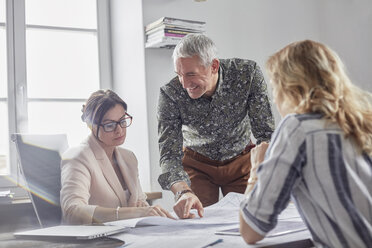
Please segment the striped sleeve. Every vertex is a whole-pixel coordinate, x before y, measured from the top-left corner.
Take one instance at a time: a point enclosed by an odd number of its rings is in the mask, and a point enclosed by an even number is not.
[[[287,205],[289,201],[292,188],[296,185],[301,174],[302,167],[306,164],[306,141],[305,132],[301,129],[301,124],[294,115],[289,115],[283,119],[276,131],[276,137],[269,146],[265,156],[264,162],[260,165],[257,172],[258,178],[258,182],[253,190],[241,204],[241,208],[244,219],[248,225],[258,233],[262,235],[266,234],[276,226],[277,222],[277,217],[280,213]]]

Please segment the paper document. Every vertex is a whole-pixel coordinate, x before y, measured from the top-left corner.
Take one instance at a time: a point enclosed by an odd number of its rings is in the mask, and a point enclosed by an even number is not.
[[[175,220],[163,217],[155,216],[145,217],[109,222],[105,224],[107,225],[124,226],[128,227],[151,226],[168,226],[201,225],[219,225],[234,224],[239,223],[239,219],[237,213],[237,208],[225,208],[221,209],[213,208],[204,208],[204,215],[201,219],[195,210],[191,210],[197,217],[193,219],[177,219]],[[174,217],[176,215],[173,213]]]
[[[307,228],[303,222],[302,220],[292,221],[279,220],[279,221],[276,227],[265,236],[268,237],[274,237],[302,231],[307,230]],[[222,235],[231,235],[236,236],[240,235],[239,227],[237,226],[234,228],[224,229],[216,231],[215,234]]]
[[[236,225],[238,228],[239,220],[239,215],[240,203],[245,198],[245,194],[233,193],[229,193],[217,203],[208,207],[204,208],[204,215],[201,219],[198,215],[196,210],[191,210],[197,217],[193,219],[179,219],[174,212],[170,213],[177,219],[171,219],[157,216],[153,216],[123,220],[116,221],[105,223],[108,225],[127,227],[158,226],[162,226],[166,227],[177,226],[200,225]],[[301,219],[294,204],[289,204],[287,208],[279,215],[277,227],[269,234],[272,235],[291,230],[305,230],[306,228]]]
[[[230,192],[218,202],[206,208],[239,208],[240,206],[240,204],[246,196],[243,194],[232,192]]]
[[[307,230],[307,228],[302,220],[302,219],[298,221],[293,221],[279,220],[277,225],[273,230],[268,233],[267,237],[272,237],[284,235],[290,233],[292,233]]]
[[[273,237],[301,231],[308,230],[293,203],[289,203],[287,207],[282,212],[278,217],[278,224],[273,230],[268,233],[266,237]],[[230,193],[219,202],[210,207],[216,208],[228,206],[230,207],[235,206],[240,206],[240,202],[244,200],[245,195],[236,193]],[[224,229],[216,231],[216,234],[227,235],[240,235],[238,224],[235,228]]]
[[[144,217],[110,222],[106,223],[107,225],[124,226],[130,227],[149,226],[168,226],[201,225],[226,225],[235,224],[239,223],[239,218],[238,214],[240,203],[244,198],[244,194],[230,192],[223,198],[215,204],[208,207],[204,208],[204,214],[202,218],[199,217],[196,210],[191,210],[197,217],[193,219],[179,219],[174,212],[170,213],[177,219],[174,220],[167,218],[156,216]]]
[[[224,237],[215,235],[216,230],[236,229],[235,234],[239,234],[239,215],[240,203],[246,197],[242,194],[234,193],[229,193],[217,203],[211,206],[205,208],[204,218],[174,220],[162,217],[147,217],[121,221],[110,222],[109,224],[135,227],[130,229],[130,231],[124,234],[117,234],[114,238],[119,239],[131,244],[128,248],[147,247],[175,247],[179,248],[202,247],[248,247],[241,237],[225,236]],[[293,204],[289,204],[279,217],[276,229],[269,233],[269,237],[259,242],[259,244],[251,247],[266,247],[285,242],[289,243],[293,241],[307,239],[311,236],[308,230],[285,235],[286,229],[282,230],[281,227],[284,223],[283,221],[294,222],[302,221],[296,209]],[[296,224],[290,223],[284,226],[292,229],[297,228]],[[275,235],[275,231],[277,236],[270,237],[270,235]],[[151,226],[143,226],[145,225],[153,225]],[[301,245],[297,247],[305,247]]]

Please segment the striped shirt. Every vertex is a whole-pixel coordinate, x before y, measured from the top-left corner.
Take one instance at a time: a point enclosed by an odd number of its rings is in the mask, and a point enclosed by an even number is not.
[[[351,139],[345,139],[343,132],[336,124],[326,123],[320,114],[306,114],[296,115],[292,114],[286,116],[281,122],[273,135],[271,143],[265,155],[265,159],[258,169],[258,181],[254,189],[241,204],[242,213],[245,220],[257,233],[264,235],[274,228],[277,223],[277,216],[288,205],[291,196],[302,218],[310,231],[317,247],[372,247],[372,159],[364,153],[360,154],[356,145]]]

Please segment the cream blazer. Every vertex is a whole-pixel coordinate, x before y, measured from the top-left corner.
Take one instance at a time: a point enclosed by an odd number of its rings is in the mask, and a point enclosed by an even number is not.
[[[125,192],[105,152],[93,135],[91,135],[77,147],[70,148],[62,155],[61,170],[61,182],[62,186],[60,194],[61,204],[63,219],[63,223],[74,224],[88,224],[92,223],[94,210],[97,206],[110,208],[123,207],[135,207],[148,206],[146,200],[146,196],[142,191],[138,177],[138,163],[134,153],[124,148],[116,147],[114,151],[122,174],[130,194],[129,199],[127,199]]]

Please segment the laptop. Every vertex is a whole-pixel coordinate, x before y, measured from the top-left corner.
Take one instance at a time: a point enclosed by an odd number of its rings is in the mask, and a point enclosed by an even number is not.
[[[94,225],[92,226],[78,225],[60,225],[56,226],[38,229],[26,231],[18,232],[12,234],[17,238],[45,239],[66,239],[87,240],[104,237],[118,233],[127,231],[131,228],[128,227],[116,226]]]

